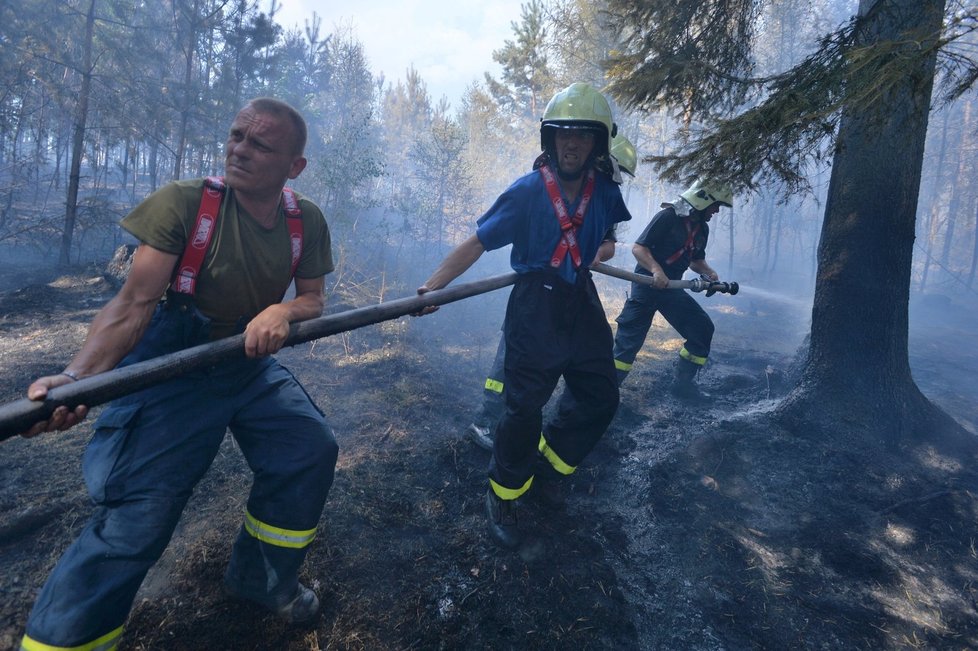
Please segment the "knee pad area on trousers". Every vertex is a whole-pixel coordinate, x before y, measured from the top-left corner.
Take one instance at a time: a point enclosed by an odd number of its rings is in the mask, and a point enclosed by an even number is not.
[[[328,437],[323,437],[309,459],[310,467],[314,475],[318,475],[320,484],[328,491],[333,482],[338,455],[339,448],[335,439],[330,432]]]
[[[162,555],[170,539],[188,498],[171,499],[150,497],[131,500],[121,503],[109,504],[98,507],[93,515],[91,525],[98,539],[106,548],[105,554],[121,557],[137,557],[156,560]]]
[[[504,420],[510,425],[522,430],[533,431],[540,431],[543,423],[542,411],[538,409],[513,409],[507,408],[503,416]]]
[[[339,447],[331,428],[324,424],[322,435],[315,437],[315,443],[309,446],[308,453],[308,462],[310,466],[314,467],[321,472],[332,474],[338,458]]]

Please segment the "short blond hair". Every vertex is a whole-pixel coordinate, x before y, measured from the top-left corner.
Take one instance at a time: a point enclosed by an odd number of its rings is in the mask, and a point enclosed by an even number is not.
[[[304,152],[308,132],[306,122],[296,109],[284,101],[269,97],[260,97],[249,100],[246,107],[250,107],[259,113],[272,115],[287,118],[291,124],[295,139],[294,154],[301,156]]]

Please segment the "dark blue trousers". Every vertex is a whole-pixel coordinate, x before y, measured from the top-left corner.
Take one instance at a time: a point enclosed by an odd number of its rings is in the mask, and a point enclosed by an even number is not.
[[[296,591],[298,570],[315,533],[332,480],[338,449],[326,420],[295,378],[272,357],[256,360],[242,359],[185,375],[112,402],[98,419],[83,461],[84,477],[96,508],[90,521],[58,563],[41,592],[28,619],[25,642],[32,640],[48,645],[71,648],[100,641],[106,649],[120,634],[142,579],[164,551],[190,494],[213,460],[229,427],[254,474],[254,481],[225,580],[236,593],[272,607],[285,603]],[[207,323],[191,306],[160,305],[143,339],[123,365],[206,341]]]
[[[542,272],[523,274],[518,278],[510,297],[504,326],[505,344],[505,412],[498,425],[489,473],[493,491],[503,499],[516,499],[528,489],[532,481],[538,449],[562,475],[571,473],[593,448],[610,423],[617,409],[619,398],[612,355],[612,334],[589,273],[585,270],[579,274],[577,285],[570,285],[553,274]],[[554,419],[543,426],[542,411],[562,376],[565,383]]]
[[[614,341],[614,357],[620,383],[627,374],[644,343],[656,311],[660,312],[670,325],[685,339],[684,348],[696,363],[702,365],[709,355],[715,327],[709,316],[694,298],[682,289],[659,290],[633,282],[631,294],[617,319],[618,327]]]

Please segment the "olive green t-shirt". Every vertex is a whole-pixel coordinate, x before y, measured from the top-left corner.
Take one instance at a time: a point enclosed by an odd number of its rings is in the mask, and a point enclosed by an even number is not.
[[[213,235],[196,283],[195,303],[200,311],[212,320],[211,333],[213,339],[236,333],[239,321],[246,323],[271,304],[280,302],[291,281],[291,244],[284,212],[280,204],[278,220],[271,229],[264,228],[239,206],[231,188],[227,188]],[[141,242],[161,251],[181,256],[195,225],[203,188],[203,178],[169,183],[149,196],[121,221],[121,225]],[[317,206],[297,194],[303,222],[302,253],[295,273],[296,277],[308,279],[320,277],[333,270],[330,235],[324,216]]]

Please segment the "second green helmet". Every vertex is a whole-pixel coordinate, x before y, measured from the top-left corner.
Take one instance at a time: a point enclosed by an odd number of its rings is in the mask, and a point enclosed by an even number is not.
[[[620,170],[634,177],[637,169],[638,160],[636,148],[625,136],[618,134],[612,138],[610,152],[613,157],[617,160]]]
[[[731,187],[727,184],[705,179],[701,179],[696,181],[684,192],[680,196],[685,200],[695,209],[701,211],[716,203],[731,208],[733,197]]]

